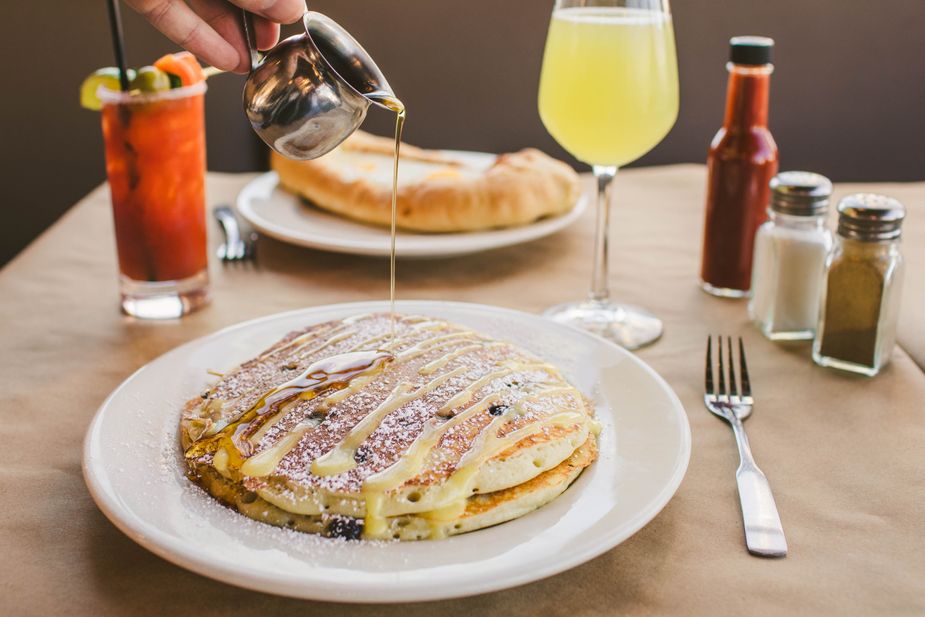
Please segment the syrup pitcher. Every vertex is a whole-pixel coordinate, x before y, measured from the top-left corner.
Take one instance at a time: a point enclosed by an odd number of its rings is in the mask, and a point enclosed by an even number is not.
[[[242,94],[245,112],[254,130],[272,149],[289,158],[303,160],[313,159],[328,153],[354,132],[364,120],[369,106],[374,103],[394,112],[394,93],[372,58],[350,34],[331,19],[317,12],[306,11],[302,19],[306,33],[287,38],[260,57],[256,49],[252,15],[245,11],[243,17],[245,35],[250,53],[251,69]]]

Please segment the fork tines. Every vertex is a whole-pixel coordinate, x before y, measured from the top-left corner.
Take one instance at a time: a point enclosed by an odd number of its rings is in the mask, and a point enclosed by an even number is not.
[[[714,397],[719,401],[736,402],[750,402],[752,397],[743,340],[738,336],[738,361],[739,365],[738,384],[732,337],[726,336],[726,345],[724,350],[723,335],[716,335],[716,348],[718,360],[716,368],[718,374],[714,382],[713,346],[713,337],[709,335],[707,340],[705,378],[705,390],[707,395]]]
[[[257,256],[257,243],[258,237],[256,233],[252,231],[245,236],[234,212],[229,205],[219,205],[213,209],[213,215],[219,223],[224,235],[224,242],[218,247],[217,255],[221,261],[225,263],[256,262]]]

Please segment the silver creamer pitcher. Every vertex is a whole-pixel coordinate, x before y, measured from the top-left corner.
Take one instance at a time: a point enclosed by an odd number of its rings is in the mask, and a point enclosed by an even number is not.
[[[395,98],[392,90],[382,73],[369,55],[353,37],[333,20],[317,12],[307,11],[302,18],[306,33],[293,36],[282,41],[260,59],[256,51],[252,17],[248,12],[244,13],[245,34],[251,54],[251,70],[244,87],[243,98],[245,112],[254,130],[272,149],[289,158],[304,160],[320,157],[336,147],[359,127],[372,103],[385,107],[380,101]]]

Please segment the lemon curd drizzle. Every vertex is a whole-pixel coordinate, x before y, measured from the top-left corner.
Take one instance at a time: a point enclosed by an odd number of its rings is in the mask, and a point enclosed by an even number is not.
[[[274,412],[287,403],[297,399],[308,400],[326,391],[343,389],[348,386],[351,380],[370,371],[380,370],[385,364],[394,359],[393,355],[383,351],[361,351],[332,356],[313,363],[297,377],[274,388],[265,394],[239,418],[216,433],[192,444],[185,453],[186,459],[196,459],[208,454],[216,455],[220,450],[225,453],[219,456],[219,463],[224,462],[224,466],[239,469],[247,458],[253,454],[251,442],[247,439]]]
[[[396,386],[383,402],[356,424],[330,451],[312,461],[311,471],[318,476],[336,475],[356,466],[355,457],[358,447],[378,428],[386,417],[404,404],[465,373],[462,366],[435,375],[452,360],[480,349],[505,346],[469,331],[440,334],[409,344],[416,335],[445,327],[445,322],[402,318],[406,330],[374,352],[355,349],[382,340],[381,334],[353,345],[348,352],[317,361],[297,377],[267,392],[242,416],[213,435],[196,442],[186,451],[186,457],[195,459],[211,453],[213,466],[225,477],[265,477],[271,475],[285,455],[298,445],[299,441],[319,424],[305,419],[283,433],[275,443],[256,455],[253,448],[269,427],[286,415],[286,411],[298,402],[327,394],[321,405],[326,409],[360,390],[391,362],[401,362],[454,345],[461,346],[423,365],[416,372],[428,380],[412,388],[406,383]],[[511,404],[497,405],[504,410],[496,414],[492,408],[504,397],[504,390],[475,399],[479,392],[497,380],[527,371],[546,372],[551,378],[562,378],[554,367],[539,361],[509,361],[474,380],[443,404],[412,443],[393,464],[363,480],[359,497],[365,505],[363,536],[370,539],[390,537],[388,514],[384,509],[387,494],[421,473],[429,454],[447,432],[491,408],[493,418],[480,430],[450,475],[427,499],[428,509],[420,514],[430,522],[433,536],[440,537],[445,522],[459,517],[464,511],[479,469],[484,463],[520,441],[554,426],[580,425],[588,420],[587,414],[576,411],[562,411],[536,419],[517,429],[512,422],[530,402],[553,396],[581,397],[575,388],[534,382],[535,390]],[[334,337],[341,341],[358,333],[351,326],[372,316],[360,314],[327,331],[330,338],[319,346],[316,340],[303,340],[298,344],[318,350],[328,347]]]

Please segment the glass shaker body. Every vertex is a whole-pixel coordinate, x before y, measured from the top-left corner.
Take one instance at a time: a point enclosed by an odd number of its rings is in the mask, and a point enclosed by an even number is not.
[[[832,247],[832,234],[825,228],[825,211],[815,215],[799,216],[769,210],[769,220],[760,227],[756,235],[751,294],[748,308],[750,318],[766,337],[773,340],[804,340],[813,338],[819,318],[819,302],[824,278],[826,259]]]
[[[813,359],[817,364],[874,377],[888,362],[895,342],[904,270],[899,238],[871,242],[837,236],[834,249],[826,263],[826,282],[823,288],[818,334],[813,347]]]

